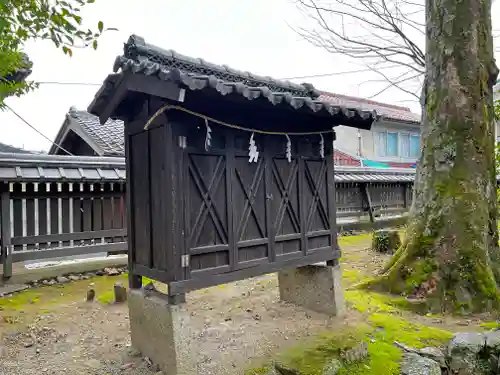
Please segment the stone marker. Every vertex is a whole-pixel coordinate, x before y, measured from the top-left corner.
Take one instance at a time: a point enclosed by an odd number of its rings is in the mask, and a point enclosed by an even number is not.
[[[127,291],[125,287],[120,283],[116,283],[114,286],[115,303],[122,303],[126,301],[127,299]]]
[[[89,289],[86,294],[86,301],[88,302],[92,302],[94,300],[95,296],[95,290],[93,289]]]

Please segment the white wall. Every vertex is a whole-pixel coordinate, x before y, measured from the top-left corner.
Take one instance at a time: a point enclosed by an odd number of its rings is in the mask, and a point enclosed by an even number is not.
[[[401,156],[383,156],[378,152],[377,139],[377,133],[385,131],[388,132],[396,132],[401,136],[402,134],[417,135],[421,135],[421,129],[420,125],[414,124],[408,124],[396,122],[383,121],[378,121],[373,125],[369,135],[367,134],[363,143],[364,147],[365,157],[376,161],[387,162],[393,162],[412,163],[417,161],[418,157],[413,157],[409,156],[405,157]],[[401,140],[399,137],[398,142],[398,151],[401,152]]]
[[[349,154],[354,156],[358,155],[358,143],[359,145],[358,136],[358,130],[354,128],[340,125],[335,128],[336,140],[334,144],[337,149],[341,151],[347,152]]]
[[[339,126],[335,128],[336,136],[335,146],[338,150],[346,152],[354,156],[357,156],[361,145],[361,157],[372,160],[379,161],[404,162],[415,162],[417,158],[389,157],[382,157],[377,154],[376,145],[376,133],[379,131],[392,131],[416,134],[420,134],[420,125],[415,125],[403,124],[395,122],[389,122],[381,120],[374,123],[371,130],[360,130],[361,139],[358,138],[358,129],[345,126]]]

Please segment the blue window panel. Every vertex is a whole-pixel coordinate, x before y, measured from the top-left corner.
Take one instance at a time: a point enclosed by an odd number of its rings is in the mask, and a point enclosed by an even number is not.
[[[387,135],[387,156],[398,156],[398,133],[388,132]]]
[[[377,154],[380,156],[386,156],[386,139],[387,134],[384,132],[379,132],[381,133],[377,133]]]
[[[419,157],[420,155],[420,135],[412,135],[410,138],[410,156],[413,157]]]
[[[410,136],[411,135],[402,133],[401,135],[400,133],[401,151],[400,156],[403,157],[410,157]]]

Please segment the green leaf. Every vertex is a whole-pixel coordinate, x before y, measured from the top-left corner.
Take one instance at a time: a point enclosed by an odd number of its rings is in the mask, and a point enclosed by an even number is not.
[[[64,53],[70,55],[68,56],[72,57],[72,50],[69,48],[65,46],[62,47]]]
[[[98,24],[98,29],[100,33],[102,33],[104,28],[104,25],[102,21],[99,21]]]
[[[92,45],[95,51],[98,47],[98,43],[96,39],[94,39]]]

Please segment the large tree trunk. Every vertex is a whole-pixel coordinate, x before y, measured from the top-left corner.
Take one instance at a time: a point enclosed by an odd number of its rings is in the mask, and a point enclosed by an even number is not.
[[[498,73],[493,54],[490,0],[426,0],[427,23],[426,68],[425,83],[422,94],[422,136],[423,148],[416,175],[414,199],[404,243],[388,265],[383,275],[372,284],[394,293],[424,297],[432,310],[458,311],[487,310],[500,307],[500,296],[498,288],[500,280],[500,255],[497,230],[496,177],[494,154],[494,117],[492,88]]]

